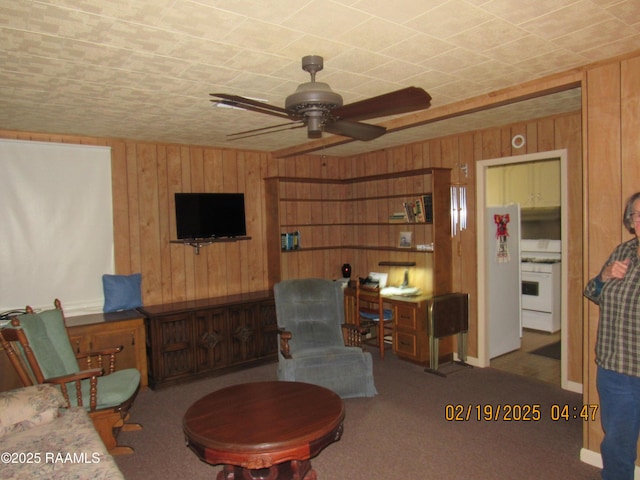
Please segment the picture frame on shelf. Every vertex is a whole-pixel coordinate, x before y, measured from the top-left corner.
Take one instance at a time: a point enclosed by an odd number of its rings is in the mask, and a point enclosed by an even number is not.
[[[398,246],[401,248],[411,248],[412,244],[412,232],[410,231],[401,231],[399,235],[399,242]]]

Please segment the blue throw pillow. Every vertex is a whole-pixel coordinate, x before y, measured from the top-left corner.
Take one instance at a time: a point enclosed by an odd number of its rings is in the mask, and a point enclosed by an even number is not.
[[[141,272],[129,275],[112,275],[106,274],[102,276],[105,301],[103,311],[110,312],[133,309],[142,306],[141,291]]]

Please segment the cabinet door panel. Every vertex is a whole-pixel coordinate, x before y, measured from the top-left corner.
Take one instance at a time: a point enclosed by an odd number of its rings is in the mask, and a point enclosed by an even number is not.
[[[534,196],[532,191],[533,187],[533,175],[531,163],[518,163],[520,164],[506,165],[504,172],[504,183],[505,187],[504,204],[515,203],[519,203],[522,208],[530,207],[534,206]]]
[[[258,319],[261,330],[259,337],[261,341],[260,356],[264,356],[277,355],[279,348],[279,342],[277,332],[277,321],[275,309],[275,305],[273,301],[259,303],[258,310],[259,308]]]
[[[259,348],[258,339],[259,325],[254,304],[246,306],[235,306],[229,309],[230,360],[230,364],[245,362],[259,357]]]
[[[555,207],[561,205],[561,187],[560,183],[561,179],[560,164],[560,160],[550,160],[552,161],[536,162],[534,171],[536,188],[536,206],[543,207]]]
[[[154,365],[154,379],[156,382],[167,378],[179,376],[191,373],[195,371],[192,349],[192,322],[188,313],[183,313],[154,319],[156,334],[156,338],[153,339],[159,347],[160,354],[155,356],[153,361]]]
[[[504,197],[504,168],[500,167],[489,167],[486,172],[486,200],[487,206],[501,206],[505,204]]]
[[[121,346],[123,347],[122,351],[116,356],[116,370],[120,370],[128,368],[137,368],[136,347],[136,328],[128,328],[91,334],[89,350],[100,350],[107,348]]]
[[[197,371],[211,370],[226,364],[229,341],[228,337],[226,309],[213,309],[200,311],[194,313],[195,330],[196,357]]]

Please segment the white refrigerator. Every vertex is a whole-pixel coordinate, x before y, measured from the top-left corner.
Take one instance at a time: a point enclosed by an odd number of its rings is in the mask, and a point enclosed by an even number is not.
[[[521,318],[520,236],[520,204],[511,205],[487,208],[485,220],[485,236],[486,262],[485,283],[487,295],[486,303],[489,332],[489,359],[493,358],[520,348],[522,335]]]

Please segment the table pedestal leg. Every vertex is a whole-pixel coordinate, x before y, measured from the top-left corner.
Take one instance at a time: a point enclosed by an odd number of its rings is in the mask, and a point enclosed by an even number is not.
[[[290,462],[286,462],[262,469],[247,469],[242,467],[231,465],[224,465],[223,470],[217,474],[217,480],[317,480],[317,474],[312,468],[309,460],[300,461],[295,460]]]

